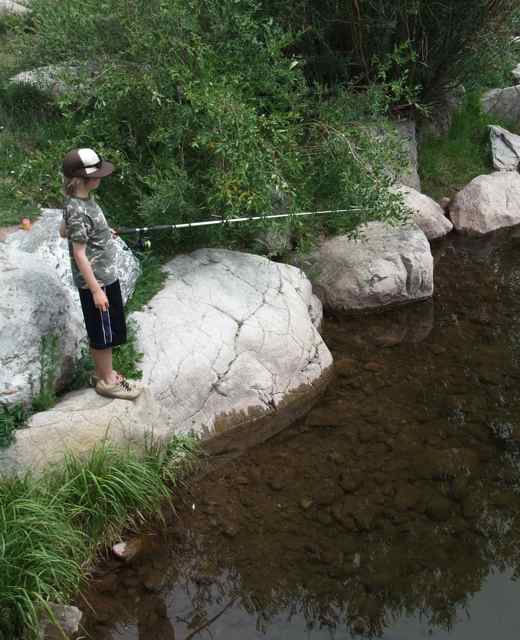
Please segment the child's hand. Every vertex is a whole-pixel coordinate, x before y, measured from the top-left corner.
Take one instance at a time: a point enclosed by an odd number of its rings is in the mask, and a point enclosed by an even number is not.
[[[106,311],[108,309],[109,305],[108,299],[105,293],[102,289],[98,289],[93,295],[93,300],[96,307],[97,308],[102,311]]]

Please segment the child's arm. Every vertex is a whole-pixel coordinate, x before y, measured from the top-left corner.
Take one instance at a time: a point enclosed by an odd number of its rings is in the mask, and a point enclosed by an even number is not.
[[[105,311],[107,310],[109,305],[107,297],[105,293],[97,281],[89,261],[86,254],[86,243],[73,242],[73,256],[78,268],[83,276],[87,285],[91,291],[96,308]]]
[[[62,220],[59,229],[59,234],[61,238],[66,238],[69,236],[68,235],[65,222],[66,221]]]

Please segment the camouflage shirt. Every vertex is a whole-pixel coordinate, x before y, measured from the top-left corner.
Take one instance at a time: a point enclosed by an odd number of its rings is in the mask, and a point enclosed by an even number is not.
[[[116,281],[117,277],[116,268],[116,247],[111,230],[101,209],[94,199],[84,199],[72,197],[65,200],[63,218],[66,226],[73,278],[75,285],[79,288],[87,288],[86,281],[77,266],[73,254],[73,242],[86,244],[86,254],[98,282],[103,285],[109,285]]]

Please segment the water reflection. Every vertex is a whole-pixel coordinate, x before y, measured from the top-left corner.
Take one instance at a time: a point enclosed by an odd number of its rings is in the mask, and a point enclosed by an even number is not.
[[[112,564],[102,567],[87,596],[95,611],[86,625],[95,639],[220,638],[225,640],[376,637],[392,638],[457,638],[467,610],[475,616],[497,597],[498,584],[508,592],[520,566],[520,503],[518,495],[520,449],[519,360],[520,277],[515,240],[505,235],[491,242],[451,240],[438,248],[435,301],[369,318],[327,320],[324,333],[337,362],[337,375],[321,402],[297,425],[193,482],[177,521],[162,538],[149,536],[146,554],[130,566]],[[516,607],[506,620],[511,629],[520,627]],[[474,637],[488,638],[483,627],[472,631]],[[501,583],[492,571],[508,572]]]

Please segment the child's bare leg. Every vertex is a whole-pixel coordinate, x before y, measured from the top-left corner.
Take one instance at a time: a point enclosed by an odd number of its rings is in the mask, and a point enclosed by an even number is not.
[[[95,349],[91,347],[91,352],[95,365],[97,379],[103,379],[107,384],[115,384],[118,380],[117,373],[113,370],[112,353],[112,348],[102,349]]]

